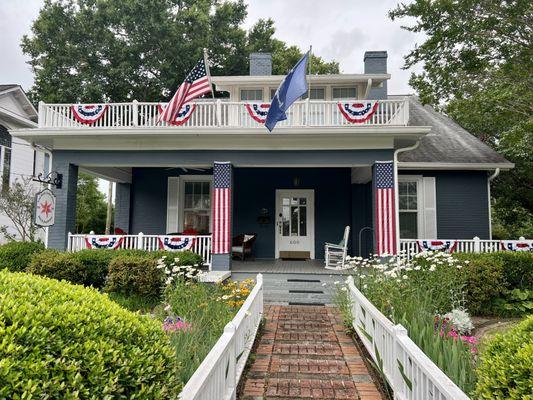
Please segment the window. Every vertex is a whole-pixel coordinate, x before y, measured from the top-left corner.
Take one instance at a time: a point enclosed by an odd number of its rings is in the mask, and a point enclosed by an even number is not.
[[[334,100],[347,99],[356,99],[357,97],[357,91],[355,87],[334,87],[333,90],[333,98]]]
[[[1,179],[0,184],[2,188],[8,188],[10,180],[11,158],[11,153],[12,141],[11,136],[7,130],[4,126],[0,125],[0,177]]]
[[[310,99],[313,100],[325,100],[325,88],[315,88],[311,87],[310,92]],[[304,99],[307,99],[307,93],[300,98]]]
[[[241,89],[240,91],[240,95],[241,101],[263,101],[263,90],[261,89]]]
[[[50,159],[50,154],[48,153],[44,153],[44,174],[48,174],[51,172]]]
[[[419,204],[418,191],[418,181],[399,181],[398,185],[399,193],[399,207],[400,229],[400,237],[406,239],[414,239],[418,238]]]
[[[182,197],[181,205],[182,209],[180,226],[182,231],[190,230],[194,230],[201,234],[206,234],[210,232],[211,206],[211,176],[187,176],[185,175],[180,178],[182,181],[181,189]]]

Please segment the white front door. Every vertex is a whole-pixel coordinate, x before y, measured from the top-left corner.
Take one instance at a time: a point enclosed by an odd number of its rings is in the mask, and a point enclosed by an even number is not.
[[[283,258],[314,259],[314,190],[298,190],[276,190],[276,254],[276,258]]]

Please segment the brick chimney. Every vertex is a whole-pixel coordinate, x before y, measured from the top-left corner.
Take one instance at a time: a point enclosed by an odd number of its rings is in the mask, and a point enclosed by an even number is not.
[[[388,56],[386,51],[366,51],[364,55],[364,74],[387,74],[387,58]],[[381,87],[371,89],[369,95],[369,99],[387,99],[387,81],[385,80],[381,85]]]
[[[250,71],[250,75],[272,75],[272,57],[270,53],[251,53],[249,57]]]

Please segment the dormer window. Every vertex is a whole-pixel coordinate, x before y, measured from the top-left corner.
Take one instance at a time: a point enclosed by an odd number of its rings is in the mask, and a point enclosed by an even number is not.
[[[241,101],[263,101],[263,89],[241,89],[240,92],[240,97]]]
[[[332,96],[334,100],[351,99],[357,99],[357,88],[355,87],[334,87],[333,89]]]

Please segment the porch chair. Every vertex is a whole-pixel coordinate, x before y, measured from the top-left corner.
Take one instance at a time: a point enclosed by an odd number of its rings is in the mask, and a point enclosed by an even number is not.
[[[253,245],[257,237],[257,234],[241,234],[233,238],[232,243],[232,253],[233,257],[240,257],[243,262],[246,255],[252,255]]]
[[[325,243],[325,268],[333,270],[340,270],[348,268],[344,266],[347,254],[347,247],[349,236],[350,226],[346,226],[344,232],[343,238],[339,244]]]

